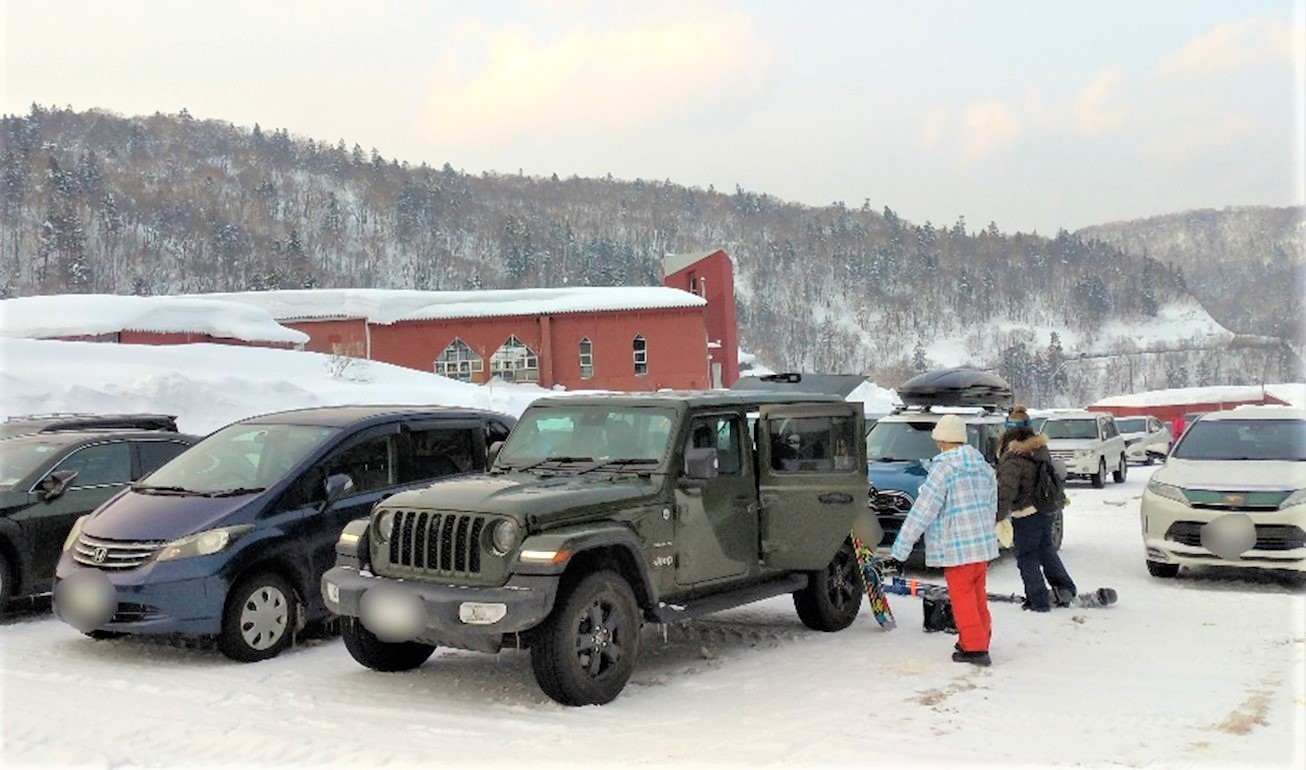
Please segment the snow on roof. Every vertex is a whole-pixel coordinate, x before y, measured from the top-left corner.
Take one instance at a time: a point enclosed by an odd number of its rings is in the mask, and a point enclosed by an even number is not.
[[[1261,401],[1264,396],[1271,396],[1299,406],[1306,397],[1306,385],[1298,383],[1258,386],[1220,386],[1159,390],[1127,395],[1115,396],[1099,400],[1090,407],[1153,407],[1213,403],[1226,403],[1231,404]]]
[[[706,251],[672,254],[665,255],[663,259],[663,275],[670,275],[678,272],[720,251],[720,249],[714,249]]]
[[[47,338],[92,336],[128,331],[201,334],[250,342],[307,343],[309,338],[306,334],[280,325],[264,310],[241,303],[194,298],[121,295],[82,295],[78,294],[14,298],[0,301],[0,337],[43,339]]]
[[[334,318],[363,319],[376,324],[391,324],[403,321],[563,314],[606,311],[622,311],[698,307],[706,304],[705,300],[688,292],[664,287],[569,287],[513,290],[433,291],[375,289],[324,289],[206,294],[193,296],[249,304],[263,309],[279,320],[305,320]]]

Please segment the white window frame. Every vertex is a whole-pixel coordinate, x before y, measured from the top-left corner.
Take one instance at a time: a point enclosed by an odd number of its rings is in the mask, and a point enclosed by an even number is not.
[[[578,345],[580,369],[580,378],[585,380],[592,379],[594,375],[593,366],[593,344],[589,337],[582,337]]]
[[[460,338],[455,337],[437,357],[434,362],[433,367],[435,373],[449,378],[466,382],[473,382],[476,375],[484,371],[484,363],[482,358]],[[450,351],[454,351],[453,355],[449,355]]]
[[[633,354],[634,372],[636,376],[646,376],[648,372],[648,348],[647,339],[642,335],[636,335],[633,341]]]
[[[539,381],[539,354],[514,335],[509,336],[490,357],[490,376],[499,378],[506,382],[522,382],[531,383]]]

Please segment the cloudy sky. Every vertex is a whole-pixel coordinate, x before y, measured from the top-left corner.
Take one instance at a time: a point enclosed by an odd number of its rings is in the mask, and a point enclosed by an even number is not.
[[[227,0],[220,2],[36,0],[4,3],[4,111],[24,114],[32,101],[133,115],[186,108],[195,115],[376,148],[387,158],[504,172],[661,179],[729,191],[736,185],[808,204],[889,205],[909,220],[950,223],[963,214],[969,224],[1045,232],[1198,207],[1301,204],[1306,66],[1305,0],[1101,0],[1091,3],[1005,2],[875,2],[522,0],[518,2]]]

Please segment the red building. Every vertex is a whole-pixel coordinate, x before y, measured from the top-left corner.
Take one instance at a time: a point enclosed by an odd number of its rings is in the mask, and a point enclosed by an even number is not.
[[[1103,399],[1087,407],[1091,411],[1110,413],[1116,417],[1137,416],[1153,416],[1167,423],[1180,416],[1230,410],[1242,405],[1289,405],[1289,401],[1275,395],[1262,386],[1219,386],[1200,388],[1188,388],[1154,391]]]
[[[709,342],[709,370],[713,387],[721,388],[730,387],[740,376],[738,356],[738,340],[735,299],[733,289],[733,267],[730,259],[721,249],[709,252],[669,255],[663,261],[663,286],[685,290],[707,300],[705,323]]]

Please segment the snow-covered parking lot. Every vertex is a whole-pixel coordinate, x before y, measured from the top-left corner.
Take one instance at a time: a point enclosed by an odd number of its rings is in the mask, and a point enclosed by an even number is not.
[[[885,634],[866,611],[847,631],[823,636],[802,626],[787,599],[777,599],[667,630],[647,627],[643,658],[630,687],[610,706],[569,709],[549,701],[535,686],[524,651],[491,656],[442,650],[417,672],[380,675],[357,666],[337,638],[310,640],[277,659],[250,665],[233,664],[214,651],[171,647],[136,640],[92,641],[40,611],[24,612],[0,625],[2,764],[73,764],[85,766],[304,765],[471,765],[628,764],[793,765],[976,764],[1190,765],[1259,764],[1303,767],[1306,714],[1306,609],[1301,581],[1241,571],[1187,571],[1176,581],[1150,578],[1142,559],[1136,509],[1148,472],[1134,468],[1127,483],[1100,490],[1072,485],[1063,558],[1083,590],[1107,584],[1120,590],[1120,604],[1105,610],[1061,610],[1042,616],[994,603],[993,667],[981,670],[949,660],[954,636],[923,634],[918,599],[890,597],[901,628]],[[992,591],[1020,591],[1014,560],[1005,556],[990,570]]]

